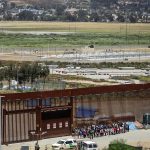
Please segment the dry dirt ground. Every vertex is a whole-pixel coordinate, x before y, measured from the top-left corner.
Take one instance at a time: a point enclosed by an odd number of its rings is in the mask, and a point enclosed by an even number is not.
[[[99,146],[99,150],[103,150],[103,149],[108,147],[109,143],[115,140],[123,139],[126,143],[135,146],[143,146],[143,150],[146,149],[150,148],[150,129],[146,130],[144,129],[139,129],[141,130],[136,130],[125,133],[115,135],[111,135],[102,137],[97,137],[93,139],[98,145]],[[36,141],[31,141],[33,142],[27,142],[12,144],[7,145],[9,146],[4,145],[2,146],[3,150],[20,150],[21,146],[29,146],[30,148],[30,150],[34,150],[34,146]],[[73,138],[70,136],[66,136],[68,137],[49,138],[49,139],[40,140],[39,142],[40,148],[41,146],[40,150],[45,150],[45,147],[47,144],[48,150],[51,150],[51,144],[52,144],[56,142],[60,139]],[[82,140],[91,140],[87,138],[86,138]],[[77,137],[73,137],[76,138],[77,140]]]
[[[0,60],[15,61],[62,61],[62,62],[67,60],[64,58],[53,58],[49,56],[53,55],[57,53],[58,54],[62,54],[64,53],[63,49],[62,51],[53,51],[49,50],[51,51],[45,50],[43,53],[43,51],[40,53],[35,53],[32,51],[23,51],[19,50],[5,53],[5,52],[1,50],[0,53]],[[132,46],[130,47],[122,47],[122,51],[133,51],[140,52],[138,51],[150,52],[150,48],[145,47],[147,46],[139,47]],[[103,51],[109,47],[105,47],[103,46],[93,51],[93,54],[96,50],[97,51],[101,52],[99,51],[105,52]],[[115,52],[120,51],[120,47],[112,47],[113,51]],[[86,51],[85,49],[81,49],[80,52],[87,53],[91,52],[88,50]],[[143,61],[149,61],[147,60],[140,60]],[[137,61],[139,61],[138,59]],[[44,58],[45,57],[47,58]]]

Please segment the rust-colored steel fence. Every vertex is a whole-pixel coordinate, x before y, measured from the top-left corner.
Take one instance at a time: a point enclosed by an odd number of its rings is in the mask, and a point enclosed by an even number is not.
[[[90,121],[83,118],[78,118],[77,113],[80,109],[94,111],[94,116],[92,116],[91,120],[96,123],[110,117],[114,120],[120,120],[124,118],[124,120],[135,118],[136,119],[141,119],[143,113],[147,112],[150,108],[150,83],[145,84],[132,84],[122,85],[104,86],[87,88],[73,89],[60,90],[50,91],[41,91],[25,93],[20,93],[2,94],[3,98],[2,99],[2,143],[7,143],[18,142],[23,141],[34,140],[56,136],[65,135],[70,135],[72,127],[81,123],[85,123]],[[80,116],[84,116],[84,112],[81,111]]]

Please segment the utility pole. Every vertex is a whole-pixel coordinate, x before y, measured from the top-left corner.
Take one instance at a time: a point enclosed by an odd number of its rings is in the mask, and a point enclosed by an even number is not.
[[[17,91],[18,89],[18,67],[17,69]]]

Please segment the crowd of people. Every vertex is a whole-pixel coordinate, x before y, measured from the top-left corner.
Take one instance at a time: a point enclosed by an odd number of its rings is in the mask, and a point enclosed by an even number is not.
[[[94,124],[86,126],[74,128],[73,130],[73,134],[74,136],[78,136],[78,138],[88,138],[93,139],[95,137],[105,136],[108,135],[112,135],[128,132],[129,130],[129,126],[124,122],[115,122],[111,123],[106,123]]]

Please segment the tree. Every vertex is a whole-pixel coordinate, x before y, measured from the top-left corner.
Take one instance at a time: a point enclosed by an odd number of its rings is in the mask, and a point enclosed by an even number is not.
[[[110,143],[109,146],[108,150],[129,150],[142,149],[142,147],[136,147],[125,144],[127,142],[122,139],[119,140],[115,140]]]
[[[0,69],[0,89],[2,89],[3,85],[3,81],[5,77],[4,74],[5,76],[5,68],[4,67]]]
[[[8,81],[9,87],[10,90],[11,81],[14,77],[16,73],[15,70],[15,65],[12,63],[10,63],[10,65],[9,63],[7,67],[5,67],[5,79]]]
[[[34,14],[33,13],[33,12],[26,10],[25,10],[19,13],[19,20],[34,20],[35,18]]]
[[[38,63],[32,63],[34,64],[30,64],[29,69],[29,73],[31,86],[33,86],[33,81],[34,83],[35,79],[38,79],[40,75],[40,70],[41,70],[39,66],[38,67]]]
[[[66,7],[65,5],[56,5],[56,15],[58,16],[62,16],[64,13],[64,9],[65,11]]]
[[[12,20],[12,16],[10,12],[6,12],[8,13],[5,13],[4,18],[6,20]]]
[[[74,22],[77,20],[77,16],[75,15],[73,15],[67,12],[66,14],[65,12],[65,20],[69,21]]]
[[[136,16],[132,14],[129,16],[130,23],[131,22],[132,23],[136,23],[137,21],[137,16]]]
[[[42,77],[44,82],[43,87],[44,90],[46,78],[49,74],[49,68],[46,66],[41,66],[40,77]]]
[[[117,20],[120,22],[125,22],[125,17],[123,15],[119,14]]]
[[[90,21],[98,22],[99,20],[99,15],[96,13],[92,13],[90,16]]]
[[[29,76],[29,64],[25,62],[26,63],[22,63],[19,68],[18,72],[18,76],[17,74],[18,78],[19,84],[24,84],[24,88],[27,82],[29,82],[30,77]]]
[[[0,8],[0,14],[4,14],[7,10],[7,1],[5,0],[1,0],[0,3],[1,7]]]
[[[114,19],[112,15],[113,14],[107,14],[106,18],[107,16],[107,18],[110,22],[114,21]]]
[[[16,3],[12,2],[11,1],[10,6],[11,9],[16,7]]]
[[[84,10],[82,10],[81,9],[77,12],[78,16],[77,20],[78,18],[78,21],[88,21],[88,12]]]

